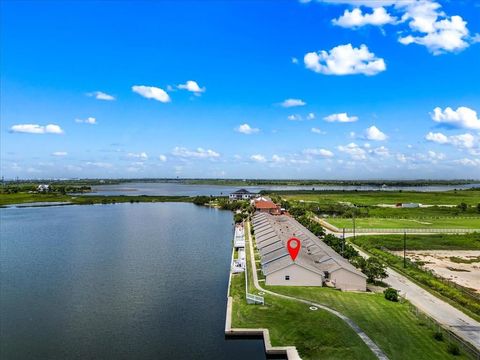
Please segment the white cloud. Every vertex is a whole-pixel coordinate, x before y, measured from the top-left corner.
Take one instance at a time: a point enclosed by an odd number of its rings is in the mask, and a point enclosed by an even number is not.
[[[351,143],[345,146],[339,146],[337,147],[339,151],[343,152],[351,156],[352,159],[357,160],[365,160],[366,158],[366,151],[354,143]]]
[[[325,149],[319,148],[309,148],[303,150],[303,154],[307,155],[308,156],[316,156],[324,158],[330,158],[334,156],[333,152],[330,151]]]
[[[160,157],[158,157],[161,162],[166,162],[167,160],[167,156],[166,156],[162,154],[160,155],[158,156]]]
[[[331,114],[323,118],[325,121],[332,122],[354,122],[358,120],[358,117],[356,116],[348,116],[347,113],[337,113],[335,114]]]
[[[40,134],[44,134],[48,133],[55,134],[63,134],[64,132],[59,125],[53,124],[49,124],[45,126],[40,125],[36,124],[19,124],[11,126],[10,131],[14,133],[21,133]]]
[[[365,132],[365,135],[368,140],[381,141],[387,140],[388,136],[380,130],[375,126],[370,126],[372,127],[367,128]]]
[[[446,124],[453,127],[471,129],[480,129],[480,120],[477,115],[477,112],[467,107],[458,107],[457,110],[453,110],[452,108],[448,107],[443,110],[439,107],[436,107],[431,115],[433,121],[444,124]]]
[[[388,157],[390,154],[388,148],[385,147],[385,146],[381,146],[376,148],[371,151],[376,155],[383,157]]]
[[[293,121],[301,121],[302,119],[302,117],[300,115],[296,114],[292,114],[287,117],[288,120]]]
[[[472,159],[466,158],[462,158],[464,159],[455,160],[454,163],[455,163],[466,166],[472,166],[474,167],[479,166],[480,168],[480,159],[478,158]]]
[[[110,163],[104,162],[86,162],[85,165],[95,167],[107,169],[107,168],[111,168],[114,166]]]
[[[130,158],[133,158],[138,159],[142,161],[146,161],[148,158],[148,154],[145,152],[141,152],[139,153],[129,153],[126,155]]]
[[[281,104],[281,106],[286,108],[302,106],[307,105],[305,104],[307,103],[300,99],[295,99],[292,98],[284,100]]]
[[[314,120],[316,117],[314,113],[312,112],[310,113],[308,113],[306,117],[308,121],[309,120]]]
[[[435,55],[438,55],[447,52],[456,52],[464,49],[474,42],[474,38],[471,38],[465,22],[461,16],[455,15],[450,17],[440,10],[441,5],[434,1],[411,1],[398,4],[397,8],[405,11],[402,20],[409,21],[409,26],[414,35],[410,34],[399,38],[399,42],[405,45],[414,43],[425,46],[431,52]]]
[[[319,128],[313,127],[312,129],[311,127],[311,132],[318,134],[325,134],[327,133],[323,131]]]
[[[93,117],[89,117],[85,119],[75,119],[75,122],[80,123],[93,124],[91,125],[97,124],[96,120],[97,119]]]
[[[332,22],[335,26],[336,25],[347,28],[352,28],[361,27],[367,25],[381,26],[387,24],[391,24],[395,23],[397,19],[388,14],[384,7],[377,7],[379,8],[374,8],[371,14],[366,13],[362,15],[362,11],[360,8],[356,8],[351,11],[345,10],[344,14],[337,19],[333,19]]]
[[[277,163],[284,163],[286,160],[286,158],[275,154],[272,157],[272,162]]]
[[[250,157],[250,159],[253,161],[263,163],[267,161],[265,157],[266,156],[264,156],[260,154],[255,154]]]
[[[447,156],[443,153],[438,153],[431,150],[429,150],[428,153],[428,155],[431,159],[436,160],[444,160],[446,157]]]
[[[68,153],[64,151],[55,151],[57,152],[53,152],[52,155],[53,156],[59,157],[63,157],[68,155]]]
[[[407,156],[404,154],[398,153],[397,155],[396,153],[396,158],[399,162],[404,163],[406,163],[408,160]]]
[[[306,68],[318,73],[329,75],[348,75],[355,74],[374,75],[386,70],[386,66],[384,60],[375,56],[375,54],[370,52],[367,46],[363,44],[358,48],[355,48],[350,44],[336,46],[329,51],[312,52],[308,53],[304,56],[304,61]]]
[[[293,64],[298,64],[299,60],[297,59],[299,58],[293,57],[292,56],[291,61]]]
[[[429,132],[425,137],[426,140],[434,142],[441,144],[445,144],[449,142],[448,137],[445,135],[441,133],[437,133]]]
[[[179,84],[177,87],[180,89],[186,90],[192,92],[196,95],[200,95],[202,93],[206,91],[206,89],[205,87],[201,88],[196,81],[190,80],[189,80],[184,84]]]
[[[115,97],[106,93],[99,91],[94,91],[96,92],[87,93],[87,96],[91,97],[95,97],[98,100],[112,101],[117,99]]]
[[[171,101],[170,96],[162,89],[157,87],[140,85],[135,85],[133,86],[132,87],[132,91],[148,99],[153,99],[159,101],[163,103],[167,103]]]
[[[240,133],[249,135],[250,134],[257,133],[261,130],[258,128],[252,128],[249,124],[245,123],[246,124],[243,124],[234,129],[236,131]]]
[[[441,144],[449,144],[459,148],[465,148],[470,149],[476,147],[475,141],[475,137],[471,134],[467,133],[458,135],[448,136],[441,133],[437,133],[429,132],[425,137],[426,140]]]
[[[183,158],[193,158],[202,159],[210,158],[212,159],[221,157],[219,153],[210,149],[204,149],[200,147],[195,150],[190,150],[184,147],[175,147],[172,152],[172,155]]]

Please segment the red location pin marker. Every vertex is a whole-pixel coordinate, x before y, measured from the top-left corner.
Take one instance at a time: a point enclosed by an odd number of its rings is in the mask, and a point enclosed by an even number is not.
[[[292,259],[294,262],[298,254],[301,247],[301,243],[300,240],[294,237],[292,238],[290,238],[287,242],[287,248]]]

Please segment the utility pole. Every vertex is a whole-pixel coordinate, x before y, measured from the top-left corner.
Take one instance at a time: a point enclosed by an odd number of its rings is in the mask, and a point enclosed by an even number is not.
[[[404,230],[404,237],[403,241],[404,253],[404,262],[403,267],[406,268],[406,230]]]

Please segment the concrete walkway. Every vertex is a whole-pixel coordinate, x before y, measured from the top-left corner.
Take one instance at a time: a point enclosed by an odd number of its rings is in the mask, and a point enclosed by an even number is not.
[[[256,289],[274,296],[300,302],[310,306],[315,306],[331,313],[338,317],[347,323],[357,334],[376,356],[379,359],[384,360],[388,360],[388,357],[383,352],[351,319],[337,311],[323,305],[286,295],[281,294],[262,288],[259,283],[258,279],[254,253],[254,248],[252,238],[250,232],[250,222],[248,225],[248,230],[245,232],[248,239],[249,248],[252,270],[253,282]]]
[[[409,279],[388,267],[387,270],[388,277],[384,281],[394,288],[400,291],[401,295],[426,314],[464,340],[470,343],[475,347],[480,350],[480,323],[446,302],[438,298],[414,283]],[[353,244],[350,243],[360,254],[363,258],[368,258],[369,255]]]

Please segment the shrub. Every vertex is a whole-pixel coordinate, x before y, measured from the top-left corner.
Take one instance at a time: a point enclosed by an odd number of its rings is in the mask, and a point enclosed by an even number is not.
[[[454,343],[449,343],[447,349],[448,352],[453,355],[456,356],[460,355],[460,349],[458,345]]]
[[[384,290],[384,292],[385,299],[386,299],[393,302],[398,302],[399,298],[398,292],[397,290],[390,287]]]
[[[443,333],[440,331],[436,331],[433,336],[435,340],[439,341],[443,341]]]

